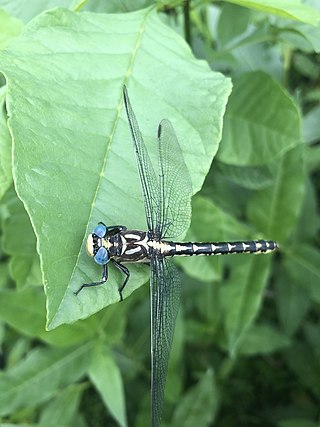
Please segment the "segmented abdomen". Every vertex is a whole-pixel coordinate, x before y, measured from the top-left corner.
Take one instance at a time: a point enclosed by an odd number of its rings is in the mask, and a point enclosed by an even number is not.
[[[256,241],[246,241],[224,242],[210,242],[198,243],[192,242],[180,243],[163,241],[164,246],[162,251],[163,255],[168,256],[178,255],[182,256],[203,255],[219,255],[237,253],[268,253],[278,249],[278,244],[273,241],[258,240]]]

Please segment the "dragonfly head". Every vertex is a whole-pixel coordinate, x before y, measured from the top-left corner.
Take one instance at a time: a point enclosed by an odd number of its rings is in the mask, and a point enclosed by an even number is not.
[[[89,234],[87,238],[86,249],[88,255],[94,258],[95,262],[101,265],[107,264],[109,258],[109,254],[107,250],[104,245],[104,239],[107,233],[107,228],[104,224],[100,223],[94,229],[93,233]]]

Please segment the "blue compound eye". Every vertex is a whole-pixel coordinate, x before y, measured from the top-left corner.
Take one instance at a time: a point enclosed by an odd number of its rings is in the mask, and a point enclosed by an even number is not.
[[[101,238],[105,237],[105,236],[107,232],[107,228],[104,224],[100,223],[94,228],[93,234]]]
[[[95,262],[100,265],[106,265],[109,259],[109,255],[107,249],[104,247],[100,247],[95,256],[94,257]]]

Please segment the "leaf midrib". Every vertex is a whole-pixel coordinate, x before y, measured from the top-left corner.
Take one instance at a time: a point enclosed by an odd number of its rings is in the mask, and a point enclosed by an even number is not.
[[[106,146],[106,151],[101,169],[99,173],[99,180],[96,189],[91,206],[90,212],[88,218],[92,218],[92,214],[101,185],[102,180],[105,175],[105,171],[107,163],[108,155],[110,151],[113,139],[118,123],[120,119],[120,115],[122,102],[122,96],[120,96],[119,102],[116,110],[117,114],[114,121],[114,125],[109,136],[107,145]],[[146,22],[149,15],[153,10],[153,8],[147,9],[147,10],[143,20],[142,19],[140,29],[138,32],[136,42],[133,48],[130,60],[128,65],[126,74],[124,84],[126,84],[130,75],[132,72],[134,62],[145,31]],[[81,251],[79,250],[75,264],[70,277],[69,284],[70,284],[75,273],[78,264]],[[88,228],[89,220],[82,240],[80,248],[82,247],[88,233]],[[60,307],[63,302],[66,296],[68,289],[68,285],[61,300]],[[58,312],[58,310],[50,322],[53,323]]]

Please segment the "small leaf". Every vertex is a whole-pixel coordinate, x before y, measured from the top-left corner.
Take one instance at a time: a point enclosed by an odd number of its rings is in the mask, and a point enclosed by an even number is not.
[[[319,358],[320,356],[320,347],[319,326],[319,321],[318,321],[314,323],[309,322],[304,325],[304,331],[306,338],[306,340],[310,346],[312,346],[315,356]]]
[[[111,414],[121,427],[127,426],[125,404],[124,392],[121,374],[119,369],[114,360],[113,356],[105,349],[100,346],[97,346],[94,351],[94,355],[89,370],[89,376],[100,394],[106,406],[109,410]]]
[[[208,426],[213,424],[219,403],[219,397],[215,382],[213,371],[210,368],[206,373],[202,374],[197,384],[191,388],[179,403],[174,415],[172,424],[176,426],[190,427],[199,426]]]
[[[307,45],[308,49],[304,49],[306,52],[311,53],[313,51],[317,53],[320,53],[320,27],[319,25],[315,27],[306,24],[300,23],[296,23],[296,24],[289,27],[289,31],[291,32],[286,34],[294,34],[295,32],[301,35],[304,39]]]
[[[287,363],[290,368],[293,372],[298,378],[304,386],[312,392],[319,400],[320,394],[320,386],[319,382],[320,372],[320,366],[319,357],[314,354],[312,347],[308,346],[305,342],[297,342],[288,349],[284,351],[284,355]]]
[[[258,192],[249,202],[248,211],[248,216],[251,223],[255,225],[258,230],[261,230],[268,239],[273,239],[282,242],[287,239],[296,223],[300,212],[304,194],[304,185],[305,181],[304,168],[304,163],[301,154],[302,146],[298,146],[288,152],[278,161],[274,165],[274,184],[266,189]]]
[[[14,367],[0,375],[0,413],[2,416],[12,414],[18,409],[24,408],[37,405],[47,400],[62,387],[77,380],[84,375],[88,366],[90,360],[92,348],[92,343],[90,342],[76,348],[64,350],[56,349],[37,349],[30,352],[27,358]]]
[[[311,304],[310,293],[307,289],[295,283],[284,271],[280,270],[275,276],[276,301],[278,316],[281,326],[288,336],[292,336],[300,326]]]
[[[229,100],[226,111],[222,139],[217,157],[221,162],[239,166],[255,166],[268,164],[286,151],[300,143],[300,118],[298,110],[291,98],[286,94],[279,84],[274,81],[270,76],[261,72],[246,73],[234,81],[234,88]]]
[[[192,207],[193,212],[191,225],[185,239],[188,241],[203,242],[212,242],[245,239],[250,237],[250,230],[244,225],[237,221],[237,220],[214,204],[210,199],[198,195],[193,198]],[[221,278],[221,258],[214,256],[210,257],[203,256],[199,257],[177,257],[176,262],[192,277],[205,282],[209,282],[213,280],[217,280]]]
[[[121,3],[117,0],[99,1],[101,0],[92,0],[87,2],[83,10],[87,10],[95,12],[104,13],[120,13],[131,12],[136,10],[145,8],[152,5],[154,2],[154,0],[135,0],[133,3],[132,0],[121,0]]]
[[[306,244],[298,245],[291,248],[285,252],[284,266],[293,281],[299,286],[301,286],[308,290],[312,299],[316,302],[320,304],[320,288],[319,284],[320,278],[320,254],[318,248],[316,248]]]
[[[300,0],[232,0],[226,0],[227,2],[250,8],[266,13],[274,14],[282,17],[299,21],[307,23],[312,25],[316,25],[320,20],[320,13],[315,9],[305,4],[302,4]]]
[[[290,339],[284,334],[269,325],[253,325],[245,334],[241,343],[239,350],[239,354],[247,355],[268,354],[273,352],[278,351],[290,345]]]
[[[5,193],[10,187],[12,183],[12,174],[11,143],[11,139],[7,124],[7,119],[4,106],[5,100],[6,90],[6,86],[3,86],[0,90],[0,200]]]
[[[280,421],[277,423],[277,427],[319,427],[319,424],[316,422],[312,421],[309,419],[300,417],[296,418],[293,418],[292,416],[292,418],[285,420]]]
[[[44,409],[41,414],[40,420],[40,424],[43,424],[45,426],[56,426],[71,425],[77,413],[81,396],[84,386],[82,385],[72,385],[61,391],[54,397]]]
[[[270,256],[249,256],[245,255],[239,255],[234,259],[233,266],[230,277],[223,288],[221,288],[221,300],[223,305],[224,319],[224,325],[227,338],[227,344],[230,355],[234,354],[247,329],[251,326],[259,310],[270,270],[270,264],[271,260]]]
[[[36,16],[49,9],[56,7],[66,7],[70,6],[70,0],[34,0],[27,4],[22,0],[17,0],[13,1],[9,0],[0,0],[0,6],[8,13],[12,15],[26,23]]]
[[[93,318],[85,322],[79,322],[74,325],[65,325],[57,330],[48,332],[45,331],[45,322],[46,318],[45,311],[45,297],[42,291],[36,288],[31,288],[18,291],[6,290],[0,291],[0,319],[24,335],[31,337],[37,337],[43,341],[55,346],[69,346],[87,340],[94,335],[97,327],[97,320]]]
[[[17,196],[13,188],[4,196],[3,205],[7,212],[7,214],[3,222],[3,247],[5,252],[11,256],[10,265],[10,271],[13,279],[16,281],[18,288],[39,285],[42,283],[42,279],[38,254],[36,250],[36,238],[27,213],[21,201]]]
[[[318,212],[318,203],[317,199],[316,188],[310,179],[307,179],[305,185],[302,207],[294,232],[292,240],[295,244],[300,244],[303,242],[313,242],[316,235],[320,226],[320,218]]]
[[[270,170],[267,166],[260,166],[253,167],[247,166],[245,167],[225,164],[217,161],[215,164],[218,172],[223,174],[227,179],[237,184],[242,187],[252,190],[257,190],[262,189],[268,187],[273,184],[273,179],[272,174]]]
[[[319,120],[320,112],[320,106],[316,106],[307,113],[304,118],[303,123],[303,136],[304,142],[309,143],[317,142],[319,140],[320,136],[320,124]],[[319,36],[319,41],[320,39],[320,34]]]
[[[250,12],[247,9],[226,3],[222,5],[222,9],[217,28],[218,36],[219,43],[223,46],[227,45],[230,42],[235,38],[243,33],[246,29],[249,23]]]
[[[208,198],[198,195],[193,198],[192,205],[193,217],[192,215],[191,231],[196,237],[198,241],[207,241],[230,240],[239,239],[239,235],[242,235],[244,239],[250,237],[251,233],[250,228],[236,219],[231,215],[221,209]]]
[[[22,29],[23,25],[21,21],[11,16],[7,13],[4,10],[0,9],[0,50],[5,48],[9,43],[11,40],[18,36]],[[0,6],[1,8],[1,3]]]

